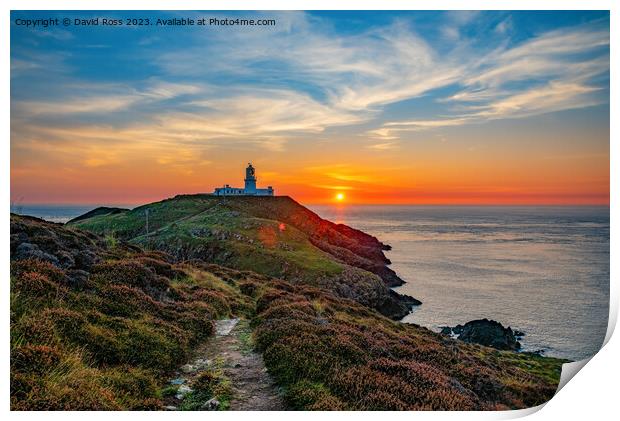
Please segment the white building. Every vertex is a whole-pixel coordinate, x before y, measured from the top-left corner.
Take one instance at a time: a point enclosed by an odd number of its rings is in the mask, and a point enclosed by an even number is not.
[[[256,186],[257,179],[255,173],[255,168],[249,163],[246,169],[245,184],[244,188],[231,187],[231,186],[227,184],[220,188],[216,188],[213,194],[218,196],[239,195],[268,196],[274,196],[274,190],[272,186],[269,186],[265,189],[258,189]]]

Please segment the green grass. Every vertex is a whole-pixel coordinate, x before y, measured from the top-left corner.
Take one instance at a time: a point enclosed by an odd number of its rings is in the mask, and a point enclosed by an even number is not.
[[[116,247],[118,243],[118,241],[114,233],[109,233],[104,236],[105,243],[106,242],[107,249],[112,249]]]
[[[238,337],[241,343],[240,347],[240,351],[245,355],[249,355],[254,351],[255,345],[253,336],[251,328],[249,322],[245,319],[241,319],[238,324],[236,328]]]
[[[111,232],[116,233],[120,239],[128,240],[138,236],[146,234],[146,218],[145,211],[149,210],[149,232],[155,232],[171,223],[204,211],[214,204],[210,201],[204,201],[197,199],[182,199],[170,199],[139,207],[123,213],[108,215],[100,215],[73,223],[72,222],[71,226],[87,230],[102,235]]]
[[[191,385],[193,390],[185,396],[179,407],[180,410],[200,410],[205,403],[214,397],[219,403],[218,410],[227,410],[230,406],[230,402],[232,398],[232,386],[230,381],[224,373],[223,368],[223,361],[220,359],[216,359],[212,367],[198,375]]]
[[[302,278],[310,282],[314,279],[327,276],[336,276],[342,272],[342,265],[329,255],[311,244],[306,234],[287,224],[282,230],[280,221],[254,217],[250,213],[235,209],[219,200],[192,198],[177,198],[151,204],[121,214],[97,216],[76,222],[72,226],[111,237],[124,239],[148,249],[161,249],[174,254],[177,248],[184,250],[181,258],[189,258],[197,250],[221,250],[213,255],[213,261],[242,270],[250,270],[263,274],[287,279]],[[149,236],[146,232],[144,211],[149,209]],[[201,230],[208,230],[208,236],[192,235]]]
[[[508,363],[544,379],[551,383],[559,383],[561,373],[557,365],[570,362],[569,360],[552,358],[531,354],[526,354],[510,352],[501,352],[501,356],[500,359],[504,362]]]

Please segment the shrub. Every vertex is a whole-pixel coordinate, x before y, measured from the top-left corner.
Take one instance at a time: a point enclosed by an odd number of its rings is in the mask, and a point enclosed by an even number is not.
[[[53,326],[56,332],[69,339],[78,341],[82,338],[83,329],[86,325],[87,321],[84,315],[78,312],[64,308],[59,307],[57,308],[50,308],[43,311],[40,318],[43,324],[48,323]]]
[[[11,370],[15,370],[24,373],[30,373],[41,374],[55,367],[60,361],[60,351],[54,347],[43,345],[25,345],[19,347],[11,352]]]
[[[210,291],[205,289],[201,289],[193,294],[193,298],[202,302],[206,303],[209,307],[213,309],[218,317],[225,317],[231,315],[231,309],[226,297],[220,292],[214,291]]]
[[[62,283],[67,279],[64,271],[58,268],[49,262],[31,258],[29,259],[15,261],[11,265],[11,273],[18,278],[24,273],[33,272],[46,276],[52,283]]]
[[[293,409],[328,410],[342,410],[346,409],[345,405],[337,398],[333,396],[329,390],[321,383],[311,382],[307,380],[302,380],[289,387],[286,393],[286,399]]]
[[[59,284],[54,282],[49,279],[48,275],[38,272],[23,272],[14,278],[12,285],[12,291],[16,293],[20,293],[26,296],[40,298],[47,300],[47,301],[57,299],[63,296],[67,293],[67,289]]]
[[[155,379],[151,373],[145,370],[126,365],[122,365],[105,371],[102,373],[104,385],[114,391],[116,401],[120,403],[123,408],[134,410],[161,409],[162,404],[159,395],[159,388]]]
[[[150,269],[156,274],[172,280],[186,276],[185,272],[177,268],[175,268],[167,261],[163,260],[164,253],[151,252],[142,256],[135,257],[133,260],[137,263]]]
[[[114,392],[101,384],[101,374],[98,370],[86,367],[82,364],[80,354],[67,352],[60,355],[61,361],[55,368],[43,373],[23,372],[16,369],[11,369],[11,410],[117,410],[121,408],[115,399]]]
[[[160,409],[162,404],[159,390],[170,371],[182,364],[194,346],[214,332],[213,318],[228,315],[233,311],[250,311],[250,299],[238,293],[233,279],[229,285],[219,277],[198,267],[185,265],[187,273],[171,263],[171,257],[157,252],[143,252],[135,247],[119,242],[113,250],[104,250],[104,241],[95,236],[91,237],[50,224],[55,236],[62,239],[62,252],[75,256],[84,255],[90,263],[85,266],[92,274],[78,274],[89,279],[88,287],[77,291],[69,285],[65,271],[47,262],[31,259],[13,261],[11,268],[11,409],[65,410]],[[214,393],[226,397],[230,387],[223,379],[214,386]],[[52,241],[52,237],[32,238],[34,243]],[[228,269],[213,266],[221,273],[228,273]],[[179,283],[178,278],[190,278],[187,283]],[[101,248],[93,246],[93,241],[99,241]],[[28,219],[20,229],[27,229]]]
[[[138,317],[144,313],[156,316],[161,314],[165,311],[164,306],[138,288],[121,284],[106,284],[100,290],[99,295],[102,299],[102,311],[107,314],[112,316],[127,317]]]
[[[169,281],[165,278],[158,275],[148,267],[138,261],[130,259],[125,260],[109,261],[95,265],[92,269],[98,280],[105,282],[118,283],[141,288],[150,295],[158,297],[169,289],[170,285]]]

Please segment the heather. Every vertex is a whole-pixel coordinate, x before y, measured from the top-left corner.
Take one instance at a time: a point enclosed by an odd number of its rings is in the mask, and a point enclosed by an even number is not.
[[[257,293],[256,340],[270,371],[281,384],[286,385],[286,399],[295,409],[328,410],[491,410],[529,407],[544,403],[554,395],[563,361],[532,355],[500,351],[481,346],[462,343],[418,326],[396,323],[352,301],[338,299],[315,288],[298,288],[276,281]]]
[[[345,298],[330,285],[313,282],[286,281],[264,274],[222,266],[195,257],[183,260],[164,252],[150,250],[73,228],[30,218],[11,215],[11,408],[15,410],[163,410],[179,388],[170,384],[184,364],[197,358],[195,352],[210,343],[209,358],[216,362],[229,338],[214,340],[214,322],[239,317],[245,326],[235,341],[238,353],[257,352],[289,408],[315,410],[453,410],[522,408],[544,403],[553,396],[558,382],[562,360],[494,349],[461,342],[417,326],[398,323],[379,313],[370,300]],[[193,374],[192,390],[176,409],[197,410],[216,399],[219,409],[227,409],[237,390],[225,370],[214,363],[207,371]],[[236,377],[246,384],[254,380]]]
[[[231,286],[219,278],[192,266],[170,264],[170,257],[162,253],[144,252],[125,247],[106,247],[104,241],[51,224],[12,216],[12,233],[16,235],[30,235],[29,241],[52,256],[79,250],[91,251],[93,258],[89,266],[81,266],[82,276],[80,281],[70,278],[75,263],[64,269],[39,258],[15,259],[11,266],[11,408],[16,409],[59,409],[66,410],[99,409],[161,409],[161,391],[166,373],[183,363],[191,354],[193,348],[213,334],[213,320],[233,314],[243,314],[250,309],[248,302]]]

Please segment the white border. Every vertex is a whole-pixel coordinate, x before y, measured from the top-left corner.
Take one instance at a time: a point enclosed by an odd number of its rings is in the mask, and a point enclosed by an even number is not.
[[[0,185],[0,193],[5,206],[9,209],[10,167],[10,116],[6,110],[10,109],[10,50],[10,9],[21,10],[139,10],[143,9],[162,10],[366,10],[443,10],[611,10],[611,139],[618,138],[618,93],[616,84],[618,57],[616,50],[618,44],[617,15],[620,8],[614,0],[501,0],[435,0],[431,1],[375,0],[340,1],[328,0],[269,0],[257,1],[243,0],[229,1],[179,0],[175,1],[99,0],[86,1],[58,0],[53,2],[42,0],[5,0],[0,7],[4,11],[0,38],[2,67],[3,105],[0,123],[4,135],[0,160],[3,181]],[[380,419],[388,417],[394,420],[459,418],[473,420],[514,418],[534,413],[530,419],[610,419],[618,414],[616,408],[619,366],[620,345],[616,335],[609,340],[617,319],[618,299],[617,264],[614,260],[618,250],[618,228],[611,223],[611,274],[610,323],[606,338],[609,342],[588,364],[586,368],[548,403],[541,412],[539,408],[498,413],[415,413],[407,412],[386,414],[381,412],[367,413],[260,413],[245,414],[235,413],[208,413],[210,417],[227,420],[250,416],[259,420],[286,419],[292,416],[299,419],[316,421],[317,417],[328,419]],[[2,359],[4,374],[1,381],[4,412],[9,410],[9,349],[8,345],[9,329],[8,313],[9,305],[8,281],[9,277],[9,219],[0,218],[2,258],[0,256],[1,280],[0,298],[4,311]],[[10,418],[21,419],[43,418],[47,420],[83,418],[106,419],[110,414],[100,413],[66,413],[9,413]],[[614,164],[618,155],[618,141],[610,142],[611,162],[611,222],[618,220],[617,188],[618,168]],[[115,417],[138,419],[190,418],[203,419],[207,413],[135,413],[114,413]]]

